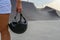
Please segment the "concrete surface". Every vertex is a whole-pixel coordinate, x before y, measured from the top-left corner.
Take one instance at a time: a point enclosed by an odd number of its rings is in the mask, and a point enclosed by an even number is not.
[[[22,34],[17,34],[13,33],[10,29],[11,36],[11,39],[14,40],[60,40],[60,21],[58,20],[52,20],[54,21],[48,20],[50,21],[29,21],[28,24],[28,28],[26,32]]]
[[[50,11],[50,14],[48,10],[52,11],[54,9],[44,9],[44,7],[42,11],[42,9],[40,10],[37,9],[33,3],[23,1],[22,3],[22,7],[23,7],[22,13],[27,20],[29,21],[40,20],[59,20],[60,19],[56,12],[52,13],[51,13]],[[10,21],[13,20],[13,16],[14,17],[16,13],[15,10],[15,6],[13,2],[12,5],[12,12],[10,17]],[[18,20],[19,18],[19,14],[17,18]]]
[[[11,36],[11,40],[60,40],[60,20],[48,20],[50,21],[47,20],[45,21],[28,21],[28,28],[26,32],[22,34],[16,34],[14,33],[9,29]]]
[[[60,11],[56,11],[59,17],[60,17]]]

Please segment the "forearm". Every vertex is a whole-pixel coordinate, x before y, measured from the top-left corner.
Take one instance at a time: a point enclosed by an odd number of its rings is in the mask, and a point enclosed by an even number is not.
[[[22,6],[21,0],[16,0],[16,6]]]

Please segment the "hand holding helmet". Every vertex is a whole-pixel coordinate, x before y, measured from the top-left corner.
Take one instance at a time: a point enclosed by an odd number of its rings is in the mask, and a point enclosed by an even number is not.
[[[20,0],[17,0],[16,3],[16,12],[20,13],[22,10],[22,2],[21,4]]]
[[[15,23],[13,20],[12,22],[8,24],[12,32],[19,34],[20,34],[24,33],[27,29],[27,21],[23,15],[22,14],[22,6],[20,0],[17,0],[16,7],[16,16],[14,18],[15,21],[16,19]],[[18,13],[21,13],[19,14],[20,16],[19,21],[18,21],[16,20],[17,16]],[[24,21],[22,21],[23,18]]]

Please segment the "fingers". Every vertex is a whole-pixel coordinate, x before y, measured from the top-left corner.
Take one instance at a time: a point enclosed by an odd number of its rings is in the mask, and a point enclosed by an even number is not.
[[[16,9],[16,12],[20,13],[22,10],[20,9]]]
[[[21,13],[22,11],[22,7],[17,7],[16,10],[16,12]]]

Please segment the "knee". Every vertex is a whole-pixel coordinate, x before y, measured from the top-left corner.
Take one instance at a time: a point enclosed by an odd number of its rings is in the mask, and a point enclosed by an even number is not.
[[[8,32],[8,30],[6,29],[2,29],[0,32],[2,33],[3,32]]]
[[[9,31],[5,29],[6,30],[1,30],[1,33],[6,34],[4,33],[9,33]]]
[[[1,33],[4,32],[8,32],[8,28],[6,27],[1,27],[0,33],[1,31]]]

